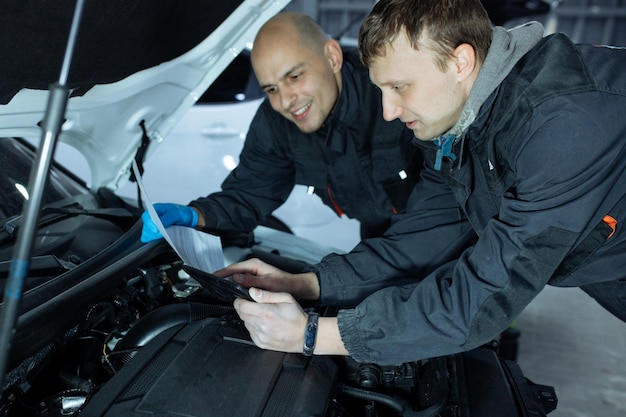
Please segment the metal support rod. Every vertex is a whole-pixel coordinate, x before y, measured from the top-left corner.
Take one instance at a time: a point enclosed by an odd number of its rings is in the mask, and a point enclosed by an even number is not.
[[[34,164],[31,169],[28,188],[29,194],[23,209],[23,223],[18,232],[15,250],[4,294],[2,310],[0,314],[0,381],[4,381],[7,366],[10,355],[12,337],[15,331],[23,284],[28,272],[34,237],[39,219],[39,214],[50,165],[56,144],[64,119],[69,94],[66,84],[83,7],[84,0],[77,0],[69,37],[59,81],[51,85],[46,111],[42,128],[42,136]]]

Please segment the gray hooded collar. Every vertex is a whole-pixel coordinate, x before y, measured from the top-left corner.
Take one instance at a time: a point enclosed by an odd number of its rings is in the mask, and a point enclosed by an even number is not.
[[[544,31],[543,26],[537,22],[530,22],[508,30],[502,27],[494,27],[491,44],[486,57],[472,88],[468,99],[463,107],[459,121],[445,134],[451,134],[458,138],[475,119],[483,103],[504,79],[521,58],[528,52],[542,39]]]

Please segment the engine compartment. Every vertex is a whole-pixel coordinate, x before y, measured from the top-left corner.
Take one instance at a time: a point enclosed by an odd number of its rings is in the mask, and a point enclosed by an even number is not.
[[[343,357],[311,357],[262,350],[254,346],[232,307],[224,304],[190,280],[173,254],[165,250],[149,263],[136,267],[112,290],[93,303],[75,326],[11,371],[12,382],[2,398],[2,416],[131,416],[135,415],[236,416],[440,416],[444,417],[489,416],[545,415],[557,404],[553,389],[527,381],[515,363],[498,358],[497,344],[463,354],[392,366],[358,363]],[[325,308],[319,313],[329,315],[334,312]]]

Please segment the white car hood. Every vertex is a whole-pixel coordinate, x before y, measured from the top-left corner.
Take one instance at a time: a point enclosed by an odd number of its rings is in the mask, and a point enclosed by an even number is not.
[[[95,189],[105,186],[116,190],[129,179],[131,163],[141,144],[144,126],[150,142],[147,152],[148,156],[233,59],[252,42],[257,31],[264,22],[285,7],[291,0],[252,0],[219,2],[217,6],[214,0],[194,0],[195,8],[200,3],[209,17],[213,8],[219,8],[227,17],[208,35],[179,55],[124,76],[110,83],[111,74],[92,81],[90,68],[97,73],[106,57],[112,63],[110,68],[117,69],[114,56],[99,57],[90,56],[81,41],[97,39],[107,43],[105,35],[99,36],[105,11],[85,9],[76,41],[76,50],[70,70],[68,85],[72,93],[67,106],[64,123],[58,140],[74,147],[85,156],[91,172],[90,188]],[[43,87],[16,86],[0,80],[0,95],[5,100],[0,103],[0,137],[17,136],[35,138],[41,137],[40,123],[44,118],[49,92]],[[169,25],[157,28],[161,44],[150,40],[152,46],[158,50],[177,37],[176,24],[185,28],[184,13],[178,21],[170,14],[179,12],[184,2],[144,0],[132,4],[143,3],[148,18],[154,15],[154,7],[169,7]],[[91,2],[119,8],[110,15],[123,17],[130,7],[126,0],[111,2]],[[30,50],[38,52],[37,47],[45,48],[45,32]],[[133,53],[132,58],[142,57],[152,52],[144,48]],[[139,27],[132,33],[137,33],[145,24],[144,20],[135,18],[132,23]],[[73,85],[72,76],[74,69],[84,77]],[[202,19],[194,15],[189,24],[202,25]],[[60,59],[58,63],[40,63],[61,70]],[[27,73],[36,66],[23,64]],[[58,80],[58,74],[56,79],[45,81],[45,87]],[[125,57],[120,55],[118,63],[123,66]],[[124,49],[126,45],[122,42],[115,50]],[[65,13],[70,15],[74,12],[69,6]],[[11,79],[10,74],[5,78],[0,73],[0,79]],[[3,43],[0,48],[8,49]],[[66,42],[58,48],[65,48]],[[58,51],[61,58],[64,51]]]

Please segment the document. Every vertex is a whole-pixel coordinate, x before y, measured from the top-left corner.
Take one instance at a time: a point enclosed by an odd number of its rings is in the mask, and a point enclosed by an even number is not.
[[[185,264],[204,271],[211,273],[224,267],[224,257],[220,237],[197,230],[193,228],[175,225],[165,228],[155,210],[142,181],[136,162],[133,159],[132,168],[134,173],[141,193],[144,204],[159,231]]]

